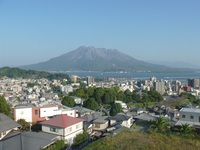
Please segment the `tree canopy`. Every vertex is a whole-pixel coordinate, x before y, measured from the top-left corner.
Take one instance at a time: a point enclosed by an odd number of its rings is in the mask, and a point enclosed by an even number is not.
[[[73,98],[69,96],[65,96],[65,98],[64,96],[61,102],[62,104],[68,107],[74,107],[75,106],[75,102]]]
[[[11,108],[9,104],[8,105],[4,97],[0,96],[0,113],[3,113],[10,117],[12,117],[11,114]]]

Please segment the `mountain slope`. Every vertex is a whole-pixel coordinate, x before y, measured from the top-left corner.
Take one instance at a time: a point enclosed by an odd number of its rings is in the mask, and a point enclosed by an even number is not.
[[[173,72],[178,70],[176,69],[160,65],[156,65],[139,60],[125,54],[114,49],[97,48],[93,47],[86,47],[82,46],[77,49],[70,52],[62,55],[58,57],[53,58],[45,62],[41,62],[41,63],[24,66],[21,68],[30,69],[40,70],[57,71],[128,71],[133,72],[138,71],[165,72]]]

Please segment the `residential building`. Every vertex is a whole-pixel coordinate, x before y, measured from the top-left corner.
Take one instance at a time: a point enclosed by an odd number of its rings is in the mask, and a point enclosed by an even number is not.
[[[154,87],[154,90],[158,92],[162,95],[165,93],[165,85],[163,81],[162,80],[160,81],[156,81],[153,83]]]
[[[190,86],[196,89],[197,88],[199,88],[199,79],[193,79],[195,78],[191,79],[188,79],[188,86]]]
[[[120,115],[120,114],[109,118],[111,127],[113,125],[120,125],[124,127],[130,128],[132,126],[133,122],[133,117],[128,116],[124,115]]]
[[[4,114],[2,113],[0,113],[0,140],[2,139],[8,134],[12,131],[14,130],[18,130],[19,126],[20,127],[22,126],[16,122]],[[0,148],[1,150],[1,146]]]
[[[106,130],[109,125],[109,121],[107,116],[102,116],[104,117],[100,117],[93,121],[93,130],[96,131],[101,131],[102,132]]]
[[[39,150],[47,147],[52,144],[58,140],[59,140],[59,136],[55,135],[56,134],[52,134],[41,132],[32,132],[28,131],[30,132],[19,133],[19,132],[7,137],[2,140],[0,140],[0,150]]]
[[[72,109],[76,111],[76,117],[81,117],[87,114],[92,114],[96,111],[92,110],[91,110],[81,106],[76,106],[72,108]]]
[[[83,133],[83,122],[84,120],[79,118],[71,117],[67,115],[59,115],[47,120],[40,123],[42,126],[42,131],[49,133],[55,134],[58,135],[69,144],[72,144],[74,140],[77,135]]]
[[[52,105],[37,106],[29,104],[24,104],[26,105],[19,105],[14,108],[14,120],[16,121],[20,119],[24,119],[28,122],[37,122],[46,120],[50,117],[57,115],[66,114],[73,117],[76,117],[76,111],[70,108],[63,106],[64,107],[60,107],[57,105],[50,104]]]
[[[186,124],[186,123],[196,128],[200,128],[200,109],[198,108],[182,108],[179,112],[179,121],[175,124],[177,125]]]
[[[94,84],[94,77],[88,76],[87,79],[87,84],[88,86],[92,84],[93,82]]]

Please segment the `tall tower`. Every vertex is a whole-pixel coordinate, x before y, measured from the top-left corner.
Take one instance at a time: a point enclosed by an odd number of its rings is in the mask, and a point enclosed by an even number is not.
[[[87,85],[89,85],[93,83],[94,83],[94,77],[88,76],[87,77]]]
[[[154,90],[158,92],[162,95],[165,93],[165,87],[164,89],[165,85],[163,81],[156,81],[152,84],[154,85]]]
[[[190,86],[194,88],[199,88],[199,79],[188,79],[188,86]]]

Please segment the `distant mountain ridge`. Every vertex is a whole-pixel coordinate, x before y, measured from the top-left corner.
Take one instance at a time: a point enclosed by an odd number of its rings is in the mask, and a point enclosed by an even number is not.
[[[118,71],[139,72],[172,72],[183,71],[182,69],[172,68],[161,65],[157,65],[138,60],[115,49],[108,49],[102,48],[88,47],[82,46],[77,49],[69,52],[60,56],[53,58],[45,62],[41,62],[41,63],[23,66],[20,68],[29,69],[39,70],[54,71],[107,71],[114,72]]]

